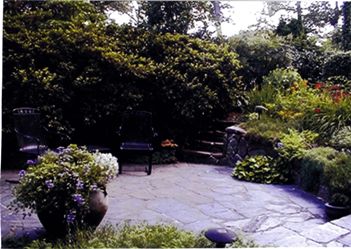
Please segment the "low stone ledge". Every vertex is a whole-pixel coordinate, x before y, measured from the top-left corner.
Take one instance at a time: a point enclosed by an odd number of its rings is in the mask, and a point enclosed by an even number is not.
[[[225,130],[227,134],[234,134],[232,133],[239,135],[245,135],[247,133],[246,130],[242,129],[241,127],[237,126],[234,125],[234,126],[227,127]]]

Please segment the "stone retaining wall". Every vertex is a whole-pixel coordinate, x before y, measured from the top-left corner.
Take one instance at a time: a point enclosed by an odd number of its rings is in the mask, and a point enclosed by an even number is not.
[[[247,132],[243,129],[238,126],[231,126],[226,128],[226,134],[225,151],[227,159],[229,165],[234,166],[238,161],[242,161],[246,156],[258,155],[262,155],[274,157],[278,155],[273,148],[273,144],[267,141],[257,140],[252,139],[252,138],[247,136]]]

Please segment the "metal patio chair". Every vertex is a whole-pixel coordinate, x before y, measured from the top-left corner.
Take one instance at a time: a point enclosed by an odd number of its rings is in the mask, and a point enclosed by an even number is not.
[[[147,154],[148,156],[148,167],[145,168],[147,175],[150,175],[152,171],[152,156],[154,151],[153,142],[154,138],[157,136],[152,125],[152,115],[150,112],[142,111],[131,111],[129,112],[125,112],[123,116],[121,125],[118,132],[120,137],[119,156],[119,173],[122,174],[122,166],[123,160],[126,154],[134,153]]]
[[[38,109],[26,107],[18,108],[13,110],[14,128],[16,134],[20,153],[21,152],[31,156],[37,156],[41,154],[46,151],[48,147],[44,138],[40,121],[40,113]]]

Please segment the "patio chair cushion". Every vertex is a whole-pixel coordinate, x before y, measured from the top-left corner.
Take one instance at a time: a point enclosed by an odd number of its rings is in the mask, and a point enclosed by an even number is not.
[[[153,148],[151,143],[133,142],[123,142],[120,147],[121,150],[127,150],[144,151],[153,151]]]

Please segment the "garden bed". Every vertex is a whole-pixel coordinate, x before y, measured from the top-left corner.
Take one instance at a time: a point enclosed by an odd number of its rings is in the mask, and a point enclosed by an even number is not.
[[[351,101],[350,94],[343,85],[330,85],[322,83],[310,84],[303,80],[296,71],[279,69],[272,72],[263,79],[263,86],[259,89],[252,90],[248,95],[250,103],[247,109],[246,120],[236,127],[227,127],[227,133],[228,143],[227,154],[234,168],[233,176],[244,180],[267,183],[279,183],[294,182],[304,189],[320,196],[325,200],[339,206],[351,206],[351,187],[349,181],[351,177]],[[260,103],[260,112],[253,106]]]

